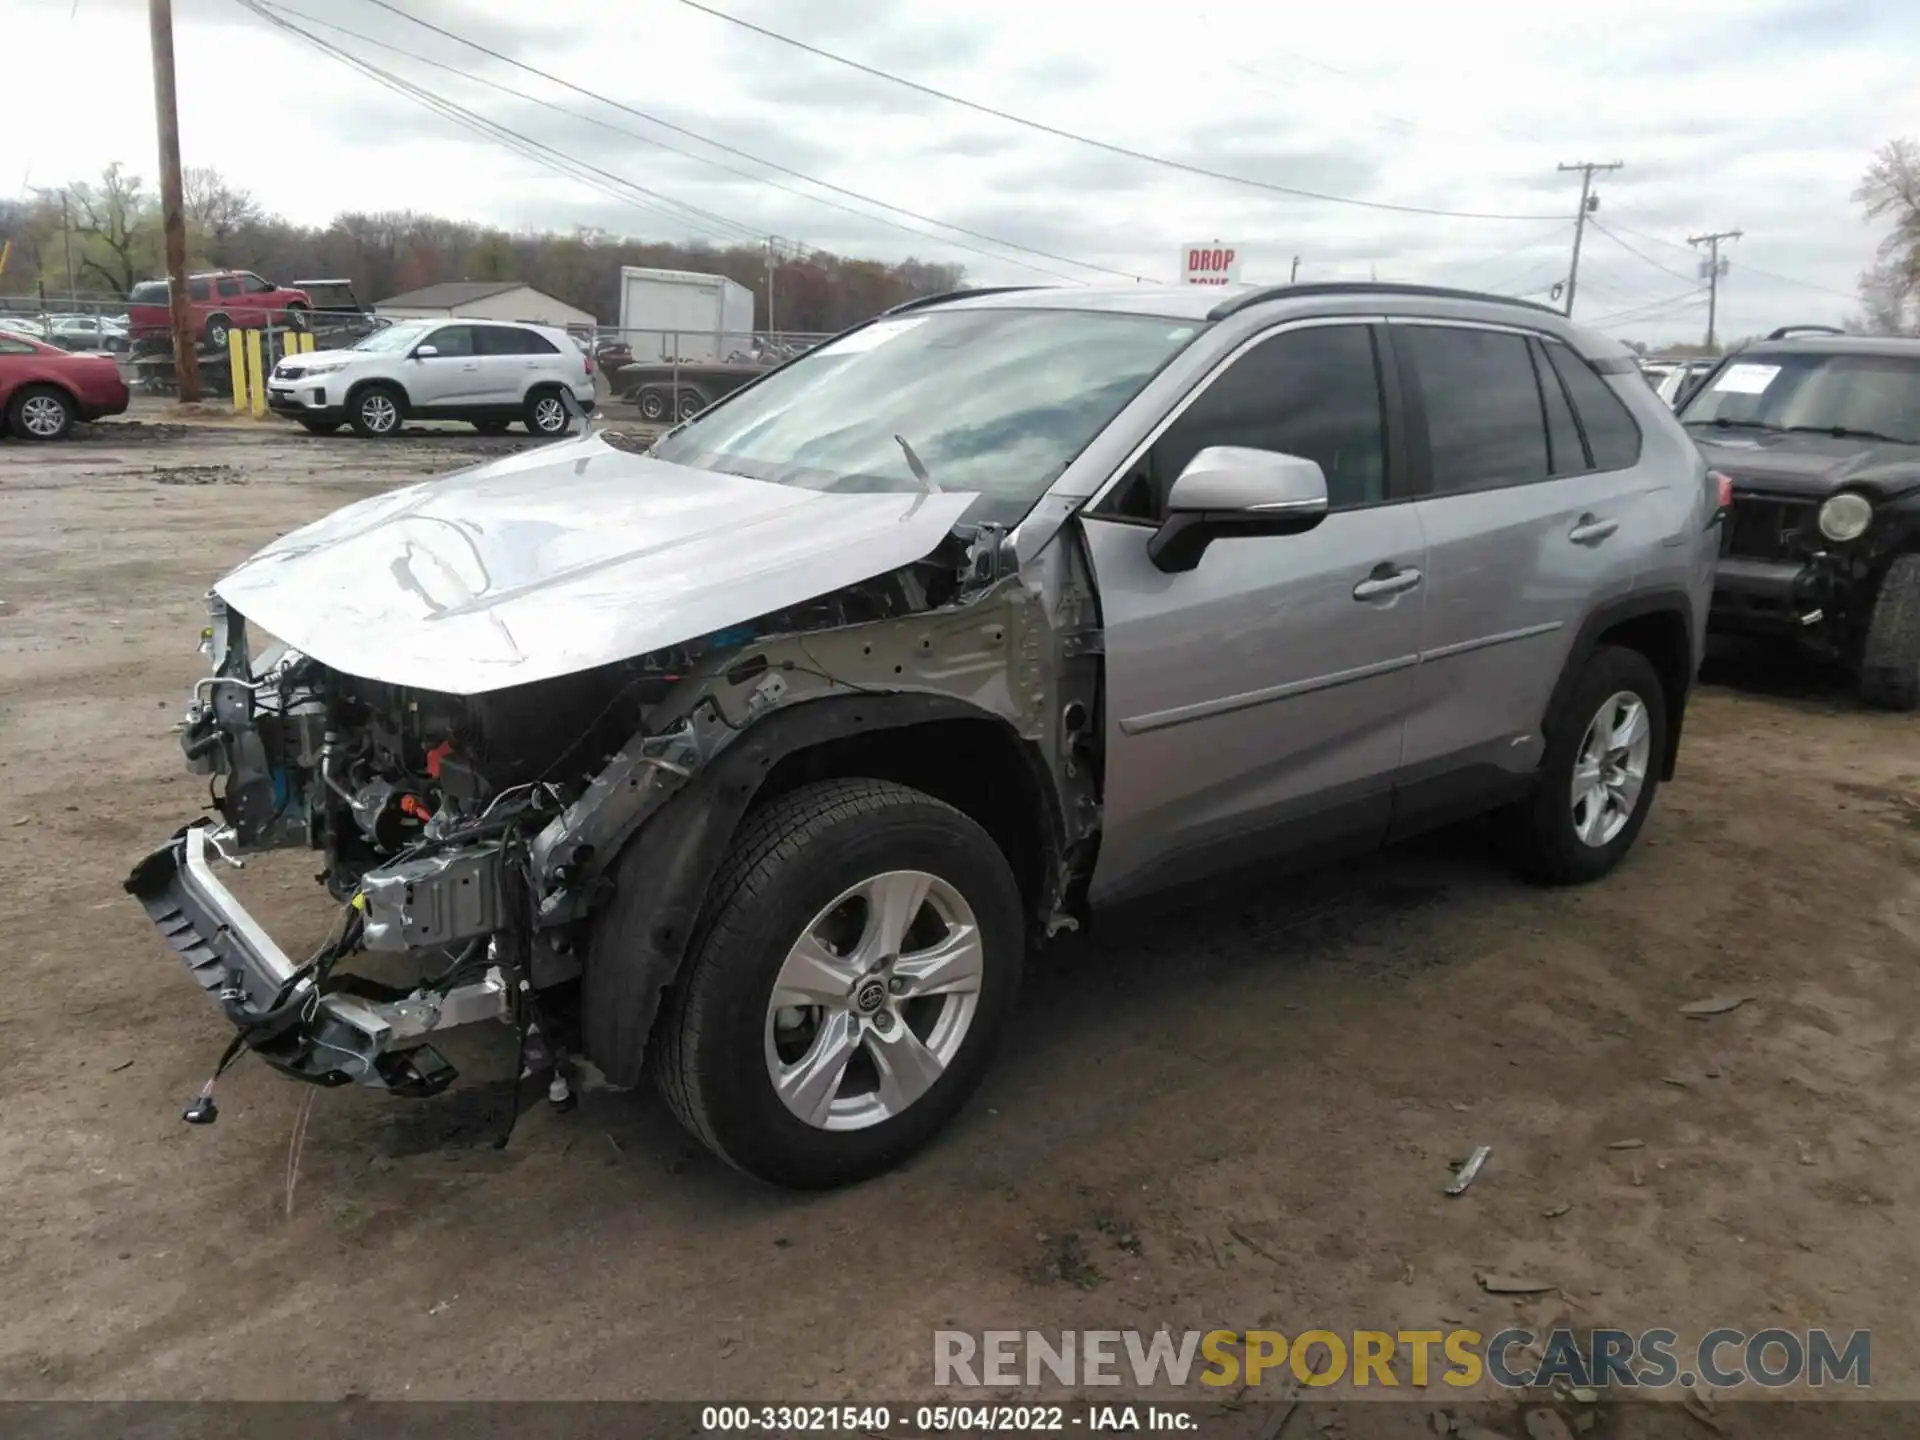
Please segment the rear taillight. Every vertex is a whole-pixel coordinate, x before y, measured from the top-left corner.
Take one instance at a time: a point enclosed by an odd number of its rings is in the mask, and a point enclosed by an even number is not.
[[[590,378],[593,373],[593,367],[591,358],[583,356],[583,374]]]
[[[1716,500],[1717,508],[1723,511],[1731,506],[1733,498],[1733,483],[1731,477],[1722,472],[1710,471],[1708,476],[1716,485]]]

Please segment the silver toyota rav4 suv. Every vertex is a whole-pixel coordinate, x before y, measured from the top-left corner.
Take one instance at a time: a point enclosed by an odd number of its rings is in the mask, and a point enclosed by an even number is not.
[[[204,643],[212,661],[181,726],[190,769],[217,777],[216,816],[193,821],[137,866],[126,885],[232,1024],[231,1042],[299,1080],[431,1095],[454,1075],[434,1040],[455,1025],[503,1021],[521,1068],[564,1104],[587,1073],[630,1087],[650,1070],[686,1128],[742,1171],[801,1187],[871,1176],[927,1141],[976,1087],[1014,1008],[1027,949],[1110,904],[1223,869],[1339,856],[1475,811],[1494,810],[1520,865],[1549,883],[1595,879],[1630,848],[1674,759],[1712,586],[1721,498],[1698,452],[1621,348],[1539,307],[1480,295],[1379,284],[1276,288],[972,291],[903,306],[764,376],[637,454],[592,435],[363,501],[276,541],[215,585]],[[217,872],[246,851],[316,848],[339,912],[325,942],[296,958],[249,916]],[[187,1118],[213,1118],[212,1081]]]

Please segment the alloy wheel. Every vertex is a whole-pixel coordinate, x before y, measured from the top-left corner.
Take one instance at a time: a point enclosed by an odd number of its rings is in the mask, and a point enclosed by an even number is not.
[[[564,429],[567,421],[566,409],[560,400],[551,396],[541,398],[535,403],[533,411],[536,426],[543,434],[554,434]]]
[[[1645,703],[1631,691],[1615,692],[1601,705],[1585,731],[1573,768],[1570,797],[1575,835],[1587,846],[1600,849],[1613,841],[1631,820],[1646,781],[1651,749],[1651,728]]]
[[[873,876],[844,891],[817,914],[791,948],[772,987],[765,1024],[765,1059],[774,1089],[791,1113],[810,1126],[833,1131],[861,1130],[898,1116],[928,1092],[960,1053],[976,1015],[984,967],[982,935],[972,910],[952,884],[923,871],[893,871]]]
[[[392,430],[398,422],[398,410],[391,398],[384,393],[376,392],[362,400],[360,410],[362,419],[367,429],[379,434],[385,434]]]
[[[66,411],[62,402],[53,396],[38,395],[27,398],[20,408],[20,423],[30,433],[41,438],[51,438],[60,434],[66,423]]]

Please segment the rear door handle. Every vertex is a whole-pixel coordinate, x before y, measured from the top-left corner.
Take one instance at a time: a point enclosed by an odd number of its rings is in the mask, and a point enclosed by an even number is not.
[[[1413,589],[1422,582],[1422,573],[1416,569],[1396,569],[1387,563],[1377,567],[1369,577],[1356,585],[1352,592],[1354,600],[1363,602],[1389,598]]]
[[[1617,520],[1601,519],[1588,512],[1582,515],[1570,533],[1568,539],[1577,544],[1597,544],[1614,534],[1620,526]]]

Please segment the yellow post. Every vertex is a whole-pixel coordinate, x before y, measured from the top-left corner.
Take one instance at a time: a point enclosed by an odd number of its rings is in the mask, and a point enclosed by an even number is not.
[[[262,363],[262,349],[260,332],[254,328],[246,331],[247,364],[249,384],[249,408],[256,417],[264,416],[266,409],[266,396],[265,373]]]
[[[228,336],[230,356],[232,394],[234,408],[238,411],[248,407],[247,374],[243,341],[243,332],[238,329],[231,329]]]
[[[300,332],[300,348],[302,352],[313,352],[316,348],[315,338],[311,332]]]

